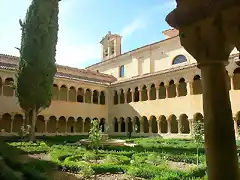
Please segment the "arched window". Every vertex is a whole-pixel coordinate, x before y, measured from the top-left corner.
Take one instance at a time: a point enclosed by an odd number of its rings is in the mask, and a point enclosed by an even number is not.
[[[100,103],[101,105],[105,105],[105,95],[103,91],[101,91],[100,94]]]
[[[183,55],[179,55],[175,57],[172,62],[172,65],[174,65],[187,62],[187,58]]]

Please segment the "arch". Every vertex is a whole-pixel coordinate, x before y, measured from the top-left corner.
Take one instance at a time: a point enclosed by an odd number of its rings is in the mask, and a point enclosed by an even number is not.
[[[2,83],[2,78],[0,76],[0,94],[1,96],[3,92],[2,91],[3,81]]]
[[[125,103],[124,92],[122,88],[120,91],[120,104],[124,104]]]
[[[93,93],[93,104],[98,104],[98,100],[99,92],[96,90],[94,90]]]
[[[84,122],[84,132],[89,132],[91,128],[91,119],[88,117],[87,117]]]
[[[187,58],[183,55],[178,55],[173,59],[172,64],[173,65],[178,65],[176,64],[186,63],[187,62]]]
[[[190,128],[188,118],[189,117],[185,114],[181,114],[183,115],[180,115],[179,119],[181,127],[180,125],[180,129],[181,133],[185,134],[189,134],[190,132]]]
[[[179,81],[178,89],[178,93],[179,97],[184,96],[188,95],[187,94],[187,85],[184,78],[181,78]]]
[[[75,125],[75,131],[78,133],[82,133],[83,131],[83,118],[82,117],[78,117]]]
[[[76,102],[76,93],[77,95],[75,87],[71,86],[73,87],[70,87],[69,92],[69,101],[72,102]]]
[[[19,132],[21,128],[21,127],[23,124],[23,116],[20,114],[16,114],[14,117],[13,123],[13,127],[12,131],[15,132]]]
[[[151,116],[150,118],[152,129],[152,133],[158,133],[158,127],[157,120],[155,116]]]
[[[83,103],[84,101],[84,89],[80,88],[78,88],[77,93],[77,102]]]
[[[194,122],[199,121],[204,122],[204,118],[202,114],[200,113],[195,113],[193,117]]]
[[[69,117],[67,123],[67,132],[70,133],[74,133],[75,131],[75,119],[73,117]]]
[[[174,82],[174,80],[172,80],[169,82],[168,91],[168,98],[172,98],[176,97],[176,86]]]
[[[57,118],[55,116],[51,116],[48,121],[47,124],[47,132],[50,133],[56,133],[57,131]]]
[[[233,82],[234,90],[240,90],[240,68],[236,68],[233,73],[234,73],[233,76]]]
[[[35,131],[39,133],[44,133],[45,131],[45,120],[43,115],[38,115],[36,123],[36,126]]]
[[[67,122],[65,117],[63,116],[61,116],[58,121],[58,132],[61,133],[65,133],[66,131],[66,124]]]
[[[85,103],[91,103],[91,99],[92,93],[90,89],[86,89],[85,96]]]
[[[11,131],[11,124],[12,118],[10,114],[6,113],[4,115],[3,113],[2,120],[2,129],[6,130],[4,131],[10,133]]]
[[[101,91],[100,94],[100,103],[101,105],[105,105],[105,95],[104,91]]]
[[[129,88],[127,92],[127,103],[133,102],[132,101],[132,92],[130,88]]]
[[[68,94],[67,86],[66,85],[62,85],[60,88],[60,92],[59,99],[61,101],[67,101],[67,92]]]
[[[132,121],[130,117],[127,117],[127,119],[128,127],[127,132],[131,132],[132,134],[133,130],[133,125]]]
[[[3,94],[4,96],[8,96],[9,97],[14,95],[14,86],[13,88],[14,84],[14,80],[11,78],[7,78],[4,83],[3,88]]]
[[[158,91],[159,95],[159,99],[165,99],[166,97],[166,88],[164,82],[161,82],[159,86],[159,93]]]
[[[118,94],[116,90],[114,92],[114,105],[117,105],[118,103]]]
[[[149,124],[148,120],[146,116],[143,116],[141,120],[142,122],[141,123],[143,126],[143,132],[145,133],[149,133]]]
[[[126,130],[125,126],[126,128],[125,123],[125,122],[123,117],[120,117],[121,131],[121,132],[125,132]]]
[[[58,100],[59,98],[59,88],[57,84],[53,84],[52,91],[52,100]]]
[[[192,84],[192,87],[193,95],[202,94],[202,88],[201,77],[199,75],[195,75],[197,76],[194,76]]]
[[[147,87],[145,84],[142,89],[141,96],[141,100],[143,101],[147,101],[148,99],[147,91]]]
[[[118,132],[119,131],[118,128],[118,121],[116,117],[115,117],[113,122],[114,124],[114,132]]]
[[[155,84],[152,84],[150,90],[150,100],[156,100],[156,89]]]
[[[167,133],[168,131],[168,124],[165,116],[162,115],[159,117],[160,129],[161,127],[160,132],[163,133]]]
[[[139,92],[138,87],[136,87],[134,93],[134,102],[138,102],[139,100]]]
[[[136,133],[140,133],[140,121],[138,117],[136,115],[134,118],[135,129],[134,127]]]
[[[170,120],[171,132],[172,133],[178,133],[178,123],[177,119],[175,115],[170,115],[168,119],[169,122]]]
[[[105,119],[103,118],[100,119],[99,127],[100,127],[102,132],[105,132]]]

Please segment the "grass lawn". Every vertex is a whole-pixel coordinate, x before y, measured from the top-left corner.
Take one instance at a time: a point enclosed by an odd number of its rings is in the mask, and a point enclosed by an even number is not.
[[[197,159],[195,143],[191,140],[187,140],[154,138],[135,138],[127,141],[138,144],[134,147],[124,147],[110,146],[102,147],[97,155],[87,147],[75,144],[75,142],[86,137],[74,136],[70,137],[50,137],[38,140],[36,143],[27,142],[21,143],[9,139],[5,142],[0,154],[3,158],[0,161],[0,179],[4,179],[4,175],[9,177],[10,175],[17,180],[24,179],[45,180],[60,179],[91,179],[94,175],[99,179],[107,180],[124,179],[142,179],[165,180],[186,180],[207,179],[206,174],[206,164],[203,146],[199,151],[199,160],[200,164],[196,165]]]

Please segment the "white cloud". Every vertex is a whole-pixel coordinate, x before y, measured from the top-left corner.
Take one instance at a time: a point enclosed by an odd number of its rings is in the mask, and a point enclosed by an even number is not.
[[[89,61],[97,59],[100,59],[100,50],[101,50],[98,44],[93,44],[79,45],[75,45],[62,43],[57,46],[57,56],[56,54],[57,63],[63,65],[80,68],[84,68],[83,66]]]
[[[121,32],[122,33],[120,33],[123,38],[126,38],[130,36],[136,31],[143,27],[144,27],[144,21],[142,19],[138,18],[136,19],[132,22],[124,27]]]

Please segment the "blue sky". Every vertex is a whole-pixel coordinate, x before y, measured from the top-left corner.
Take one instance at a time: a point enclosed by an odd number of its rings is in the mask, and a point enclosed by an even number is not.
[[[84,68],[89,65],[99,62],[101,57],[101,47],[99,43],[102,38],[108,31],[119,34],[123,36],[122,43],[122,53],[163,39],[162,31],[168,29],[169,27],[165,21],[166,16],[176,5],[174,0],[91,0],[63,0],[60,2],[59,25],[59,39],[57,47],[57,54],[56,58],[58,64],[81,68]],[[0,32],[0,53],[8,54],[12,55],[19,56],[18,52],[14,47],[20,47],[21,33],[18,21],[20,19],[24,19],[26,11],[32,0],[0,0],[0,21],[1,25]]]

